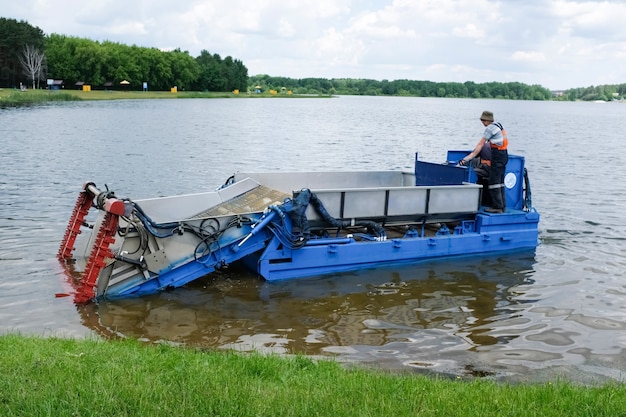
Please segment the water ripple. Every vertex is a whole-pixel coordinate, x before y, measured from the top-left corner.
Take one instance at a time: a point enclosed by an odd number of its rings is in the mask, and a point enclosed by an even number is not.
[[[580,103],[368,97],[343,97],[330,100],[170,100],[69,103],[0,111],[0,194],[0,331],[69,336],[135,337],[148,342],[322,355],[384,367],[487,377],[549,378],[555,375],[587,381],[599,378],[625,379],[626,287],[626,192],[621,185],[626,154],[621,153],[625,105],[596,106]],[[70,297],[54,297],[72,291],[55,255],[82,184],[88,180],[133,199],[214,189],[236,171],[293,170],[412,169],[416,151],[421,160],[445,161],[445,149],[471,149],[481,132],[476,115],[486,108],[492,108],[510,131],[510,152],[525,155],[533,192],[533,203],[541,214],[539,247],[531,254],[437,262],[402,268],[390,268],[270,285],[243,271],[230,269],[171,293],[75,308]],[[580,133],[593,131],[604,143],[590,154],[587,136]]]

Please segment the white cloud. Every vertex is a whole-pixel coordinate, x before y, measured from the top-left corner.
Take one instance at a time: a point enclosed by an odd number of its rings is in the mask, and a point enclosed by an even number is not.
[[[454,28],[452,32],[455,36],[460,37],[464,37],[476,39],[482,39],[485,35],[485,31],[481,28],[473,24],[468,24],[463,27]]]
[[[333,27],[324,33],[323,36],[312,43],[311,51],[320,62],[329,61],[332,65],[343,64],[353,65],[358,64],[359,58],[365,49],[363,43],[356,38],[336,31]]]
[[[626,17],[626,3],[622,2],[598,1],[582,1],[582,2],[558,0],[554,2],[553,8],[555,16],[561,19],[560,26],[564,29],[572,36],[588,39],[597,39],[597,35],[602,35],[602,39],[613,41],[626,41],[626,34],[622,28]]]
[[[530,51],[516,51],[512,53],[511,59],[515,61],[536,62],[545,62],[546,60],[544,54],[540,52]]]

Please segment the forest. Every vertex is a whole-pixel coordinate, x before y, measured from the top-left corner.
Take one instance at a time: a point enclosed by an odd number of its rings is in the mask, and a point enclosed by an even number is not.
[[[538,85],[531,86],[515,82],[506,83],[494,82],[480,84],[468,81],[464,83],[448,82],[443,83],[439,82],[406,80],[381,81],[365,79],[330,79],[316,78],[294,79],[282,77],[272,77],[268,75],[259,75],[250,77],[251,85],[267,86],[275,90],[283,87],[297,94],[307,94],[316,93],[346,95],[380,95],[459,98],[497,98],[519,100],[549,100],[553,97],[551,91]]]
[[[243,62],[230,56],[222,57],[204,50],[196,57],[178,49],[171,51],[105,41],[100,42],[88,39],[57,34],[46,35],[41,29],[26,22],[0,17],[0,88],[48,88],[47,80],[53,79],[62,82],[61,88],[81,88],[84,83],[93,89],[122,88],[139,91],[146,86],[151,90],[166,91],[176,86],[177,90],[224,92],[237,90],[250,93],[280,93],[335,95],[378,95],[465,98],[491,98],[521,100],[562,100],[609,101],[626,99],[626,84],[582,87],[555,92],[539,85],[529,85],[517,82],[439,82],[412,80],[333,79],[317,78],[297,79],[263,74],[250,76]],[[124,80],[129,84],[120,85]]]
[[[75,88],[88,83],[93,89],[114,88],[142,89],[145,82],[150,90],[169,90],[175,86],[180,90],[207,91],[220,91],[247,90],[248,70],[241,61],[228,56],[222,59],[218,54],[211,54],[205,49],[195,58],[185,51],[178,50],[168,51],[106,41],[100,42],[87,39],[56,34],[45,35],[41,29],[32,26],[26,22],[13,19],[0,18],[0,86],[17,88],[20,84],[36,88],[47,88],[46,79],[63,80],[63,88]],[[123,81],[128,81],[129,85],[119,85]]]

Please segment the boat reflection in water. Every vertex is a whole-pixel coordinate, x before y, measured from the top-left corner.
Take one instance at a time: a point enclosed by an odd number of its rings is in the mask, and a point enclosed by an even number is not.
[[[527,300],[520,300],[524,285],[531,282],[535,255],[532,251],[499,256],[467,259],[450,259],[340,274],[331,276],[270,283],[235,267],[174,291],[133,299],[106,301],[77,307],[85,324],[106,338],[130,337],[151,342],[166,342],[206,348],[224,348],[236,350],[347,356],[350,360],[375,363],[393,357],[406,365],[424,363],[427,357],[435,361],[450,353],[459,354],[485,346],[507,343],[507,339],[492,334],[499,321],[511,321]]]

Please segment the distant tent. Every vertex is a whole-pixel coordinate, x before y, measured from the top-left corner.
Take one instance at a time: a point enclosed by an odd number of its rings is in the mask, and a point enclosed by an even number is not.
[[[120,85],[128,85],[131,83],[129,82],[130,81],[124,80],[120,82]]]
[[[103,86],[105,90],[105,91],[113,87],[113,82],[109,81],[108,81],[104,83]]]

